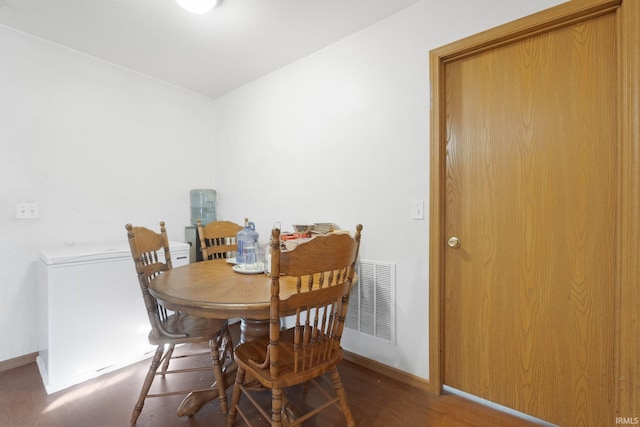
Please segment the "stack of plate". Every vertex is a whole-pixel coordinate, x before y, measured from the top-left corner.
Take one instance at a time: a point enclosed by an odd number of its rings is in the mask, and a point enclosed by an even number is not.
[[[314,227],[313,232],[317,233],[318,234],[326,234],[336,230],[339,230],[341,228],[337,225],[332,223],[314,223]]]

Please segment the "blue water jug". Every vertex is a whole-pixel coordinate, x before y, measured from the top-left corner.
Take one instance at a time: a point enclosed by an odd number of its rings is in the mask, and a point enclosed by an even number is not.
[[[238,248],[236,259],[236,263],[240,264],[251,263],[256,263],[255,257],[256,259],[255,249],[258,243],[259,233],[255,229],[254,223],[245,218],[245,223],[244,228],[237,233],[236,237]]]

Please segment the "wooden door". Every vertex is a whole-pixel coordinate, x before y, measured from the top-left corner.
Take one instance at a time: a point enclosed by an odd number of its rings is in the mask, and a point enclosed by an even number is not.
[[[440,305],[439,338],[441,357],[437,381],[463,391],[562,426],[614,424],[616,411],[616,306],[620,283],[621,209],[621,175],[620,100],[619,17],[609,3],[598,11],[546,29],[461,53],[443,62],[439,71],[441,96],[438,120],[444,151],[434,150],[444,163],[438,166],[441,196],[432,210],[441,221],[437,232],[436,255],[431,261],[440,269],[437,296]]]

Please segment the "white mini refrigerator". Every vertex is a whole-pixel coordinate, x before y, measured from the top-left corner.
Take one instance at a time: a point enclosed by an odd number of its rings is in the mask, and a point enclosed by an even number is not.
[[[150,326],[129,247],[126,242],[115,244],[78,244],[50,248],[41,251],[38,269],[39,291],[39,354],[37,362],[47,394],[52,393],[146,358],[155,348],[149,344],[147,338]],[[170,242],[170,248],[173,267],[189,264],[189,245],[185,243]]]

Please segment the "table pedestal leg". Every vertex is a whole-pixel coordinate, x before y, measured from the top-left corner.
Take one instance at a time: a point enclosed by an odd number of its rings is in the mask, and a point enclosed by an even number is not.
[[[254,319],[249,319],[241,318],[240,337],[240,343],[242,343],[253,340],[260,337],[269,336],[269,320],[267,319],[258,320]]]
[[[182,401],[177,411],[177,416],[194,416],[204,405],[218,397],[218,391],[215,382],[209,390],[191,392]],[[228,370],[224,373],[227,386],[234,384],[237,366],[232,367],[234,368]]]

